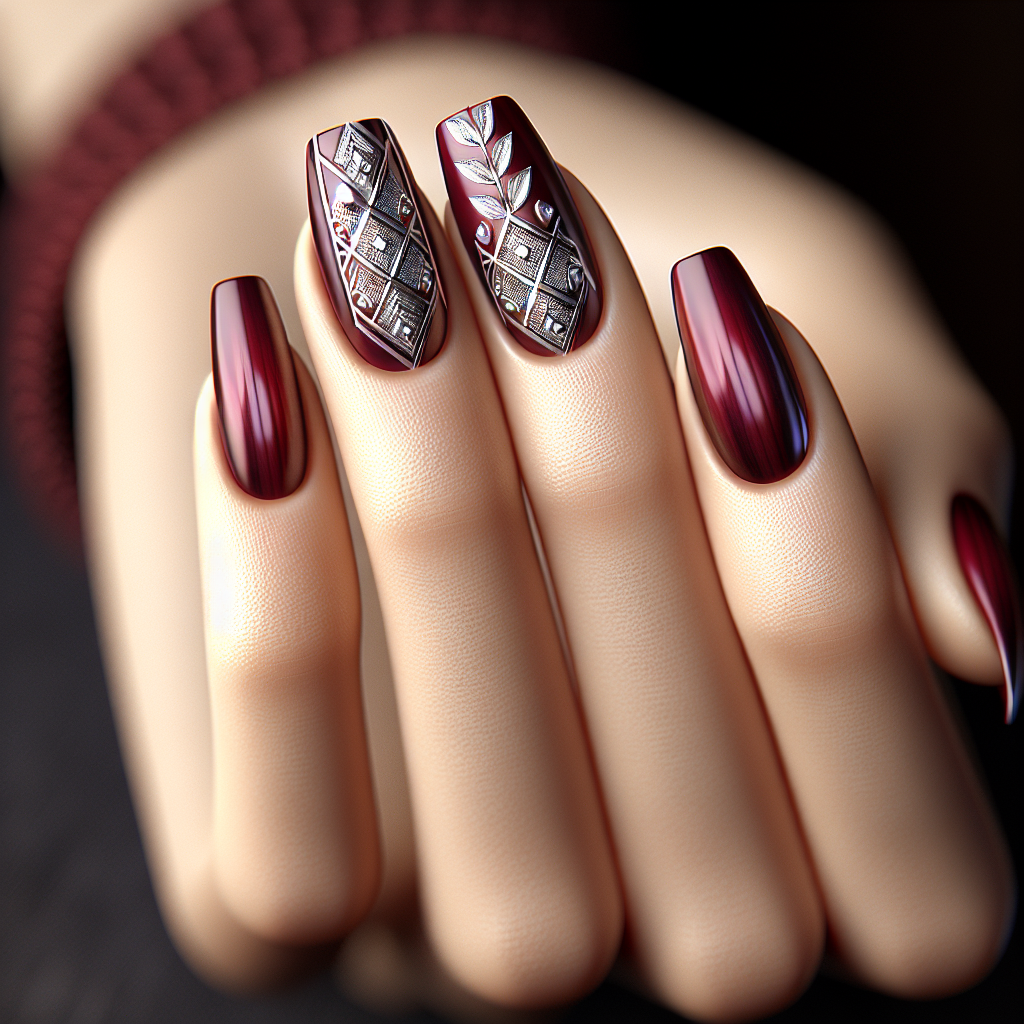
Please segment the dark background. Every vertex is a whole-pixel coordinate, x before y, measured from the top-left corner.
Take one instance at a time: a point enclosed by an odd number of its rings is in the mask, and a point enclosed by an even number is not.
[[[829,176],[874,207],[897,233],[953,336],[1012,424],[1018,451],[1022,450],[1021,286],[1023,281],[1024,4],[979,2],[677,5],[667,17],[656,4],[635,0],[592,5],[587,16],[608,42],[609,62],[735,125]],[[271,1001],[246,1002],[215,994],[190,975],[170,945],[156,911],[131,810],[104,687],[86,580],[80,564],[40,532],[14,491],[6,451],[0,487],[0,1020],[26,1024],[105,1022],[272,1022],[367,1021],[376,1019],[341,1002],[328,978]],[[779,1021],[1017,1021],[1023,1006],[1019,927],[1002,961],[990,977],[969,993],[936,1003],[904,1003],[821,978]],[[1021,874],[1021,724],[1005,729],[993,691],[955,686]],[[569,1013],[571,1021],[667,1021],[679,1019],[608,984]],[[1022,500],[1017,483],[1012,546],[1021,567]]]

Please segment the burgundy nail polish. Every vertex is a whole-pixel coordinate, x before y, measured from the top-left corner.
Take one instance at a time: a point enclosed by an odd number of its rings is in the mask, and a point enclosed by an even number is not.
[[[785,478],[801,464],[808,447],[808,425],[803,397],[780,333],[744,269],[731,251],[719,246],[683,259],[673,267],[672,281],[675,310],[692,389],[708,433],[723,460],[737,476],[754,483],[768,483]]]
[[[473,255],[484,286],[492,296],[512,336],[529,351],[544,355],[564,354],[588,341],[596,329],[602,306],[601,283],[582,222],[559,169],[521,108],[508,96],[500,96],[458,112],[437,125],[436,135],[442,169],[454,217],[467,252]]]
[[[315,136],[307,146],[307,186],[310,220],[320,267],[334,310],[352,346],[373,366],[394,371],[414,368],[436,356],[443,344],[447,327],[446,306],[429,229],[416,184],[395,136],[385,120],[368,119],[339,125]]]
[[[241,488],[256,498],[279,499],[293,492],[304,478],[306,461],[306,441],[303,411],[291,351],[273,294],[263,278],[248,276],[224,280],[214,287],[211,299],[211,323],[213,374],[224,447],[235,478]]]
[[[1009,554],[985,509],[973,497],[959,493],[952,502],[952,525],[954,540],[962,570],[992,632],[998,649],[1003,670],[1005,718],[1008,724],[1014,720],[1019,705],[1024,667],[1024,635],[1019,597]]]

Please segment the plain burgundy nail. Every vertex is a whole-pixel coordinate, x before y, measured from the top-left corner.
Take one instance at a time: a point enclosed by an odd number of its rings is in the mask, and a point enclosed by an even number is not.
[[[1022,623],[1020,602],[1009,554],[985,509],[973,498],[965,494],[955,496],[952,505],[952,525],[954,540],[962,570],[991,630],[999,652],[1004,679],[1005,722],[1012,723],[1019,705],[1024,667],[1024,629]]]
[[[785,478],[801,464],[808,447],[808,425],[803,397],[780,333],[744,269],[731,251],[719,246],[678,261],[671,273],[676,316],[690,381],[704,424],[723,460],[737,476],[753,483],[768,483]]]
[[[598,325],[602,306],[601,283],[582,222],[561,173],[544,144],[520,107],[508,96],[500,96],[455,113],[437,126],[436,135],[441,165],[453,213],[467,252],[473,255],[484,286],[492,296],[512,336],[528,350],[542,355],[564,354],[589,340]]]
[[[334,310],[352,346],[371,364],[386,370],[412,369],[434,357],[441,350],[447,330],[447,311],[435,255],[415,181],[391,128],[381,119],[368,119],[339,125],[315,136],[307,146],[307,188],[310,219],[320,267]]]
[[[282,498],[296,490],[305,475],[306,441],[303,411],[290,347],[272,291],[262,277],[248,276],[224,280],[214,287],[211,299],[212,356],[214,381],[224,447],[236,481],[249,495],[264,499]]]

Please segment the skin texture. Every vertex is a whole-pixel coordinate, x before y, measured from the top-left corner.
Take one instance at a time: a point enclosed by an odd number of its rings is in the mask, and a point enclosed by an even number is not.
[[[228,910],[215,871],[214,754],[203,626],[191,448],[195,403],[209,370],[208,303],[211,283],[229,274],[260,273],[275,287],[295,347],[305,351],[290,290],[292,243],[306,212],[300,154],[312,133],[348,118],[382,114],[393,124],[422,188],[437,210],[444,200],[430,128],[472,99],[505,92],[517,97],[557,158],[582,176],[607,209],[637,270],[671,369],[679,351],[667,282],[669,268],[680,256],[727,240],[769,302],[787,310],[813,342],[845,408],[889,529],[928,651],[950,670],[985,683],[1000,679],[996,649],[957,564],[949,529],[949,501],[959,490],[975,494],[1001,522],[1008,492],[1006,431],[993,405],[960,364],[882,231],[846,199],[786,162],[619,77],[585,66],[488,43],[408,40],[356,53],[227,111],[168,149],[135,176],[106,207],[80,251],[69,306],[76,367],[83,503],[96,604],[125,754],[161,905],[177,940],[195,967],[220,984],[248,988],[275,983],[315,964],[318,954],[263,939]],[[1008,900],[1003,862],[955,756],[953,760],[953,812],[935,814],[935,835],[947,837],[954,812],[977,822],[980,839],[930,854],[963,896],[956,910],[957,949],[948,953],[946,978],[847,929],[854,965],[890,989],[916,994],[943,991],[955,975],[963,985],[992,962]],[[413,831],[382,629],[401,615],[385,601],[381,616],[359,527],[352,518],[363,610],[362,672],[383,854],[377,921],[399,918],[413,886]],[[607,156],[609,126],[627,121],[648,156],[635,189],[650,192],[675,181],[673,216],[633,203]],[[873,586],[893,588],[894,563],[875,507],[870,550],[884,558],[865,571]],[[908,674],[920,673],[920,649],[906,644],[906,605],[892,597],[900,628],[886,641],[909,654]],[[922,937],[904,931],[903,950],[952,933],[945,917]],[[939,712],[931,709],[939,731],[919,748],[928,757],[949,746]],[[250,152],[246,191],[234,187],[237,153]],[[566,122],[556,97],[581,96],[574,122]],[[152,224],[161,223],[161,246],[151,246]]]

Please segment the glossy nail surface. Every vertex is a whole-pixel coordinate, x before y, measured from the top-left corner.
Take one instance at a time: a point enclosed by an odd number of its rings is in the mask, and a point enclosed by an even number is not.
[[[315,136],[307,146],[307,182],[310,219],[320,267],[337,316],[352,346],[371,364],[386,370],[411,369],[432,358],[441,348],[446,334],[446,306],[431,239],[416,185],[393,132],[384,120],[368,119],[337,126]]]
[[[678,262],[671,272],[676,316],[691,385],[705,425],[722,459],[738,477],[751,482],[768,483],[785,478],[801,464],[808,447],[808,426],[804,399],[778,329],[739,261],[730,250],[721,247],[709,249]]]
[[[601,284],[583,226],[559,169],[521,108],[508,96],[499,96],[453,114],[438,125],[436,133],[441,165],[453,213],[467,252],[476,256],[479,273],[514,338],[528,350],[544,355],[565,354],[592,337],[601,316]]]
[[[1024,632],[1022,628],[1021,607],[1010,556],[985,509],[972,497],[960,493],[952,502],[952,526],[955,545],[962,570],[992,632],[999,652],[1004,678],[1004,701],[1006,722],[1012,722],[1019,706],[1024,668]]]
[[[215,391],[225,450],[236,481],[243,490],[256,498],[275,499],[289,495],[299,486],[305,474],[306,441],[303,411],[290,347],[272,291],[262,278],[251,276],[224,280],[214,287],[211,299],[212,356]]]

